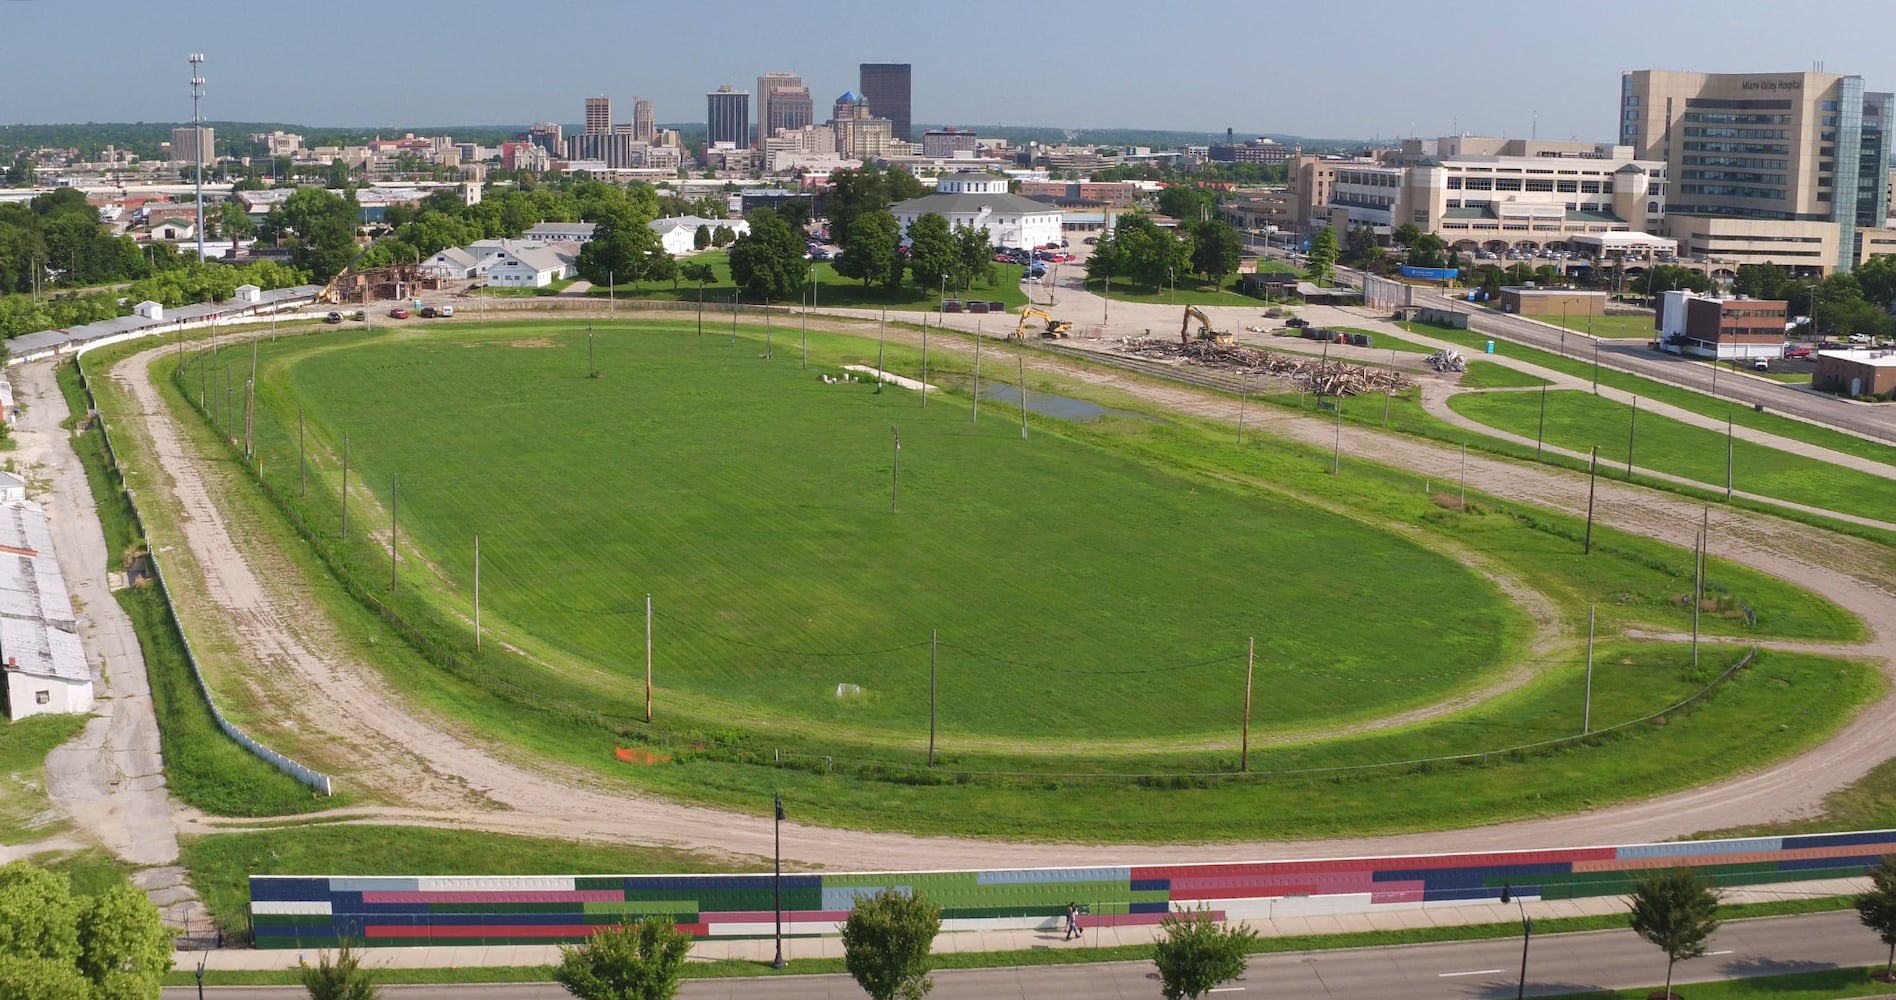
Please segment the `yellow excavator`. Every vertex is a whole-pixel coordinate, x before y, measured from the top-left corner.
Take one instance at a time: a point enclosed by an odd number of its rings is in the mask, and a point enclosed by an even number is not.
[[[1015,331],[1008,335],[1008,340],[1022,340],[1027,329],[1028,319],[1038,318],[1044,321],[1045,326],[1041,336],[1049,338],[1065,337],[1070,331],[1073,325],[1068,321],[1056,319],[1049,314],[1032,306],[1022,307],[1019,323]]]
[[[1217,344],[1230,344],[1233,340],[1231,334],[1213,330],[1212,322],[1207,315],[1195,307],[1188,305],[1185,309],[1180,331],[1181,345],[1189,344],[1191,323],[1194,318],[1199,322],[1198,338]]]

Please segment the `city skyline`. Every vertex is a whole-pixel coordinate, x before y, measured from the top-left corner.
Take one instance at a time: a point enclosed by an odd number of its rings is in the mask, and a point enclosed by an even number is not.
[[[1289,8],[1265,12],[1227,0],[1209,0],[1192,11],[1209,40],[1151,49],[1142,7],[1061,25],[1056,41],[1019,48],[1033,55],[1028,66],[1002,66],[932,44],[940,27],[903,8],[841,0],[822,18],[784,21],[767,32],[705,30],[775,18],[776,9],[757,0],[732,0],[715,20],[679,8],[629,9],[592,0],[564,5],[536,57],[557,56],[552,65],[502,88],[446,86],[487,51],[499,62],[518,55],[519,35],[492,0],[415,0],[394,23],[364,3],[334,4],[323,16],[338,23],[374,12],[379,18],[373,42],[339,30],[334,44],[311,45],[307,11],[210,0],[193,8],[197,21],[152,21],[130,0],[0,4],[0,21],[13,37],[67,37],[80,25],[138,24],[139,42],[75,75],[66,71],[72,52],[56,45],[20,47],[14,84],[0,101],[0,123],[188,121],[186,52],[205,51],[206,120],[292,123],[314,127],[414,127],[567,121],[583,95],[644,96],[663,123],[699,123],[705,114],[705,94],[727,84],[746,90],[763,73],[781,69],[801,76],[818,108],[859,87],[860,63],[893,62],[913,65],[913,122],[938,125],[1153,129],[1365,139],[1462,133],[1610,141],[1620,71],[1651,68],[1722,72],[1784,72],[1813,69],[1862,75],[1871,90],[1892,90],[1874,31],[1837,31],[1837,24],[1870,23],[1881,8],[1865,0],[1818,0],[1791,20],[1757,2],[1684,2],[1642,12],[1639,32],[1579,9],[1535,9],[1529,19],[1516,4],[1473,0],[1449,20],[1403,5],[1339,25],[1326,11]],[[1017,31],[1023,44],[1046,33],[1011,4],[970,0],[951,15],[990,34]],[[628,63],[617,46],[632,31],[666,40]],[[841,19],[852,24],[848,43],[839,45],[830,28]],[[1255,26],[1257,31],[1218,31],[1218,23]]]

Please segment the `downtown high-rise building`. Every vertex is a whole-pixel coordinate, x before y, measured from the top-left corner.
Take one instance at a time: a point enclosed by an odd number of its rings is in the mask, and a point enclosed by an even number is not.
[[[799,119],[795,114],[785,112],[779,104],[779,100],[795,104],[800,95],[802,105],[809,108],[810,102],[809,92],[798,74],[779,72],[772,72],[759,77],[757,89],[757,139],[760,148],[763,140],[770,137],[776,128],[799,128],[810,123],[813,108]],[[777,110],[773,111],[773,105],[777,105]]]
[[[864,63],[859,65],[859,84],[857,92],[875,117],[890,119],[893,139],[903,141],[913,141],[911,110],[911,65],[906,63]]]
[[[602,96],[585,99],[584,133],[590,135],[612,134],[612,119],[611,102],[609,97]]]
[[[648,143],[655,141],[657,134],[654,106],[651,102],[635,96],[634,103],[634,113],[632,123],[632,133],[634,141]]]
[[[751,126],[749,112],[750,94],[727,85],[707,94],[707,146],[714,146],[721,142],[727,142],[739,147],[749,147]]]
[[[1885,228],[1889,207],[1888,168],[1896,95],[1866,92],[1862,76],[1816,73],[1714,74],[1649,70],[1623,73],[1617,118],[1620,144],[1631,146],[1635,158],[1666,163],[1665,235],[1679,240],[1682,252],[1736,264],[1772,263],[1802,271],[1848,270],[1873,254],[1896,252],[1896,234]]]

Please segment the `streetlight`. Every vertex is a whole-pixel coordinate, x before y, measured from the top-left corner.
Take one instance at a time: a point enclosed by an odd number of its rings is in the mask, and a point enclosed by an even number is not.
[[[1512,891],[1511,886],[1504,884],[1500,896],[1500,901],[1503,905],[1511,901],[1516,902],[1519,907],[1523,926],[1523,951],[1519,985],[1517,991],[1517,1000],[1523,1000],[1524,996],[1529,944],[1532,932],[1532,923],[1525,913],[1524,900]]]
[[[775,819],[775,867],[774,884],[775,936],[776,950],[773,965],[774,969],[781,970],[786,967],[782,949],[781,857],[781,824],[785,816],[780,793],[775,795],[774,811]]]

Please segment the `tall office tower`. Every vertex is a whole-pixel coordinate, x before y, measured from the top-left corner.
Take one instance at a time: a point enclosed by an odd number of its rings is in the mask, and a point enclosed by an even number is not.
[[[761,142],[772,134],[771,117],[772,92],[778,89],[803,89],[801,77],[793,73],[773,72],[759,77],[757,91],[757,116],[758,131],[757,140],[761,149]]]
[[[209,126],[191,127],[187,126],[172,129],[172,160],[196,162],[199,158],[200,150],[205,161],[215,160],[215,129]]]
[[[859,68],[859,83],[858,92],[876,117],[885,118],[892,122],[892,138],[902,141],[913,141],[911,113],[911,65],[904,63],[862,63]]]
[[[773,88],[767,123],[769,133],[774,136],[779,129],[794,131],[814,124],[814,109],[812,97],[807,87],[779,87]]]
[[[611,101],[609,97],[603,96],[585,99],[585,134],[612,134],[612,125]]]
[[[1889,252],[1887,165],[1891,149],[1891,118],[1896,95],[1865,92],[1861,76],[1818,73],[1712,74],[1647,70],[1623,73],[1618,115],[1620,143],[1633,146],[1634,157],[1667,163],[1666,229],[1686,253],[1740,264],[1773,263],[1803,271],[1849,270],[1872,252]]]
[[[633,123],[633,137],[635,141],[649,143],[655,140],[656,134],[655,115],[652,103],[635,96]]]
[[[736,90],[727,85],[707,94],[707,147],[722,142],[728,142],[740,147],[750,147],[749,92]]]
[[[873,113],[866,101],[853,92],[846,91],[833,103],[832,121],[842,121],[853,120],[859,117],[859,111],[864,112],[861,116],[866,117]]]

